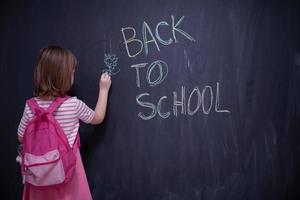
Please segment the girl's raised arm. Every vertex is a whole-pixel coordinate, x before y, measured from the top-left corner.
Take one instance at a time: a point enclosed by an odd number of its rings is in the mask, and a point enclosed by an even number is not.
[[[111,84],[111,78],[108,74],[107,72],[102,74],[99,83],[99,95],[97,103],[95,109],[95,115],[91,123],[92,124],[96,125],[97,124],[101,124],[104,119],[106,112],[107,104],[108,94]]]

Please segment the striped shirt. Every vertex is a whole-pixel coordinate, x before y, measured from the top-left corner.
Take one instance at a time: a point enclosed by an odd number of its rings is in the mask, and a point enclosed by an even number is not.
[[[75,97],[71,97],[61,104],[53,113],[54,116],[62,128],[67,137],[70,146],[73,146],[75,140],[78,132],[79,126],[79,120],[80,120],[86,123],[91,123],[92,119],[93,119],[95,114],[93,110],[88,107],[85,103]],[[33,113],[30,108],[26,103],[22,118],[18,127],[18,137],[22,138],[28,123],[33,117]],[[42,100],[36,97],[35,99],[40,107],[45,109],[49,107],[49,105],[54,101],[50,100]]]

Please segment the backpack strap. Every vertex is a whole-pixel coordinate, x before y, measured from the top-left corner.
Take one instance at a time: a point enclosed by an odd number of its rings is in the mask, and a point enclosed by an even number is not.
[[[72,148],[73,148],[73,152],[76,154],[77,149],[80,149],[81,145],[80,138],[80,136],[78,132],[76,137]]]
[[[69,98],[71,97],[67,96],[64,96],[66,97],[57,97],[46,110],[40,107],[36,101],[35,98],[30,98],[32,99],[27,100],[27,103],[30,108],[34,114],[39,115],[46,113],[52,114],[63,102]]]
[[[35,115],[37,115],[41,114],[45,112],[45,110],[39,106],[34,98],[30,98],[32,99],[27,100],[27,104],[31,110]]]
[[[46,111],[51,114],[52,113],[66,100],[70,98],[69,96],[64,96],[66,97],[57,97],[47,109]]]

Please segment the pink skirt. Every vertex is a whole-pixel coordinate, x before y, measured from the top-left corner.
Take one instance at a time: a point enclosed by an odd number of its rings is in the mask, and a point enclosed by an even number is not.
[[[23,200],[92,200],[92,198],[87,180],[79,149],[78,150],[76,154],[77,158],[76,169],[74,173],[74,175],[71,181],[65,185],[55,188],[41,188],[29,187],[31,186],[25,184],[23,194]]]

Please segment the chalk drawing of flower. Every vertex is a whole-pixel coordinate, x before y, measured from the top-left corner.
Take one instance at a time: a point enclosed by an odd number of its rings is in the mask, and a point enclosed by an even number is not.
[[[115,54],[104,54],[104,62],[106,66],[106,69],[103,70],[103,72],[108,72],[108,74],[112,76],[113,75],[118,74],[116,73],[120,72],[120,68],[117,67],[118,61],[118,59]]]

